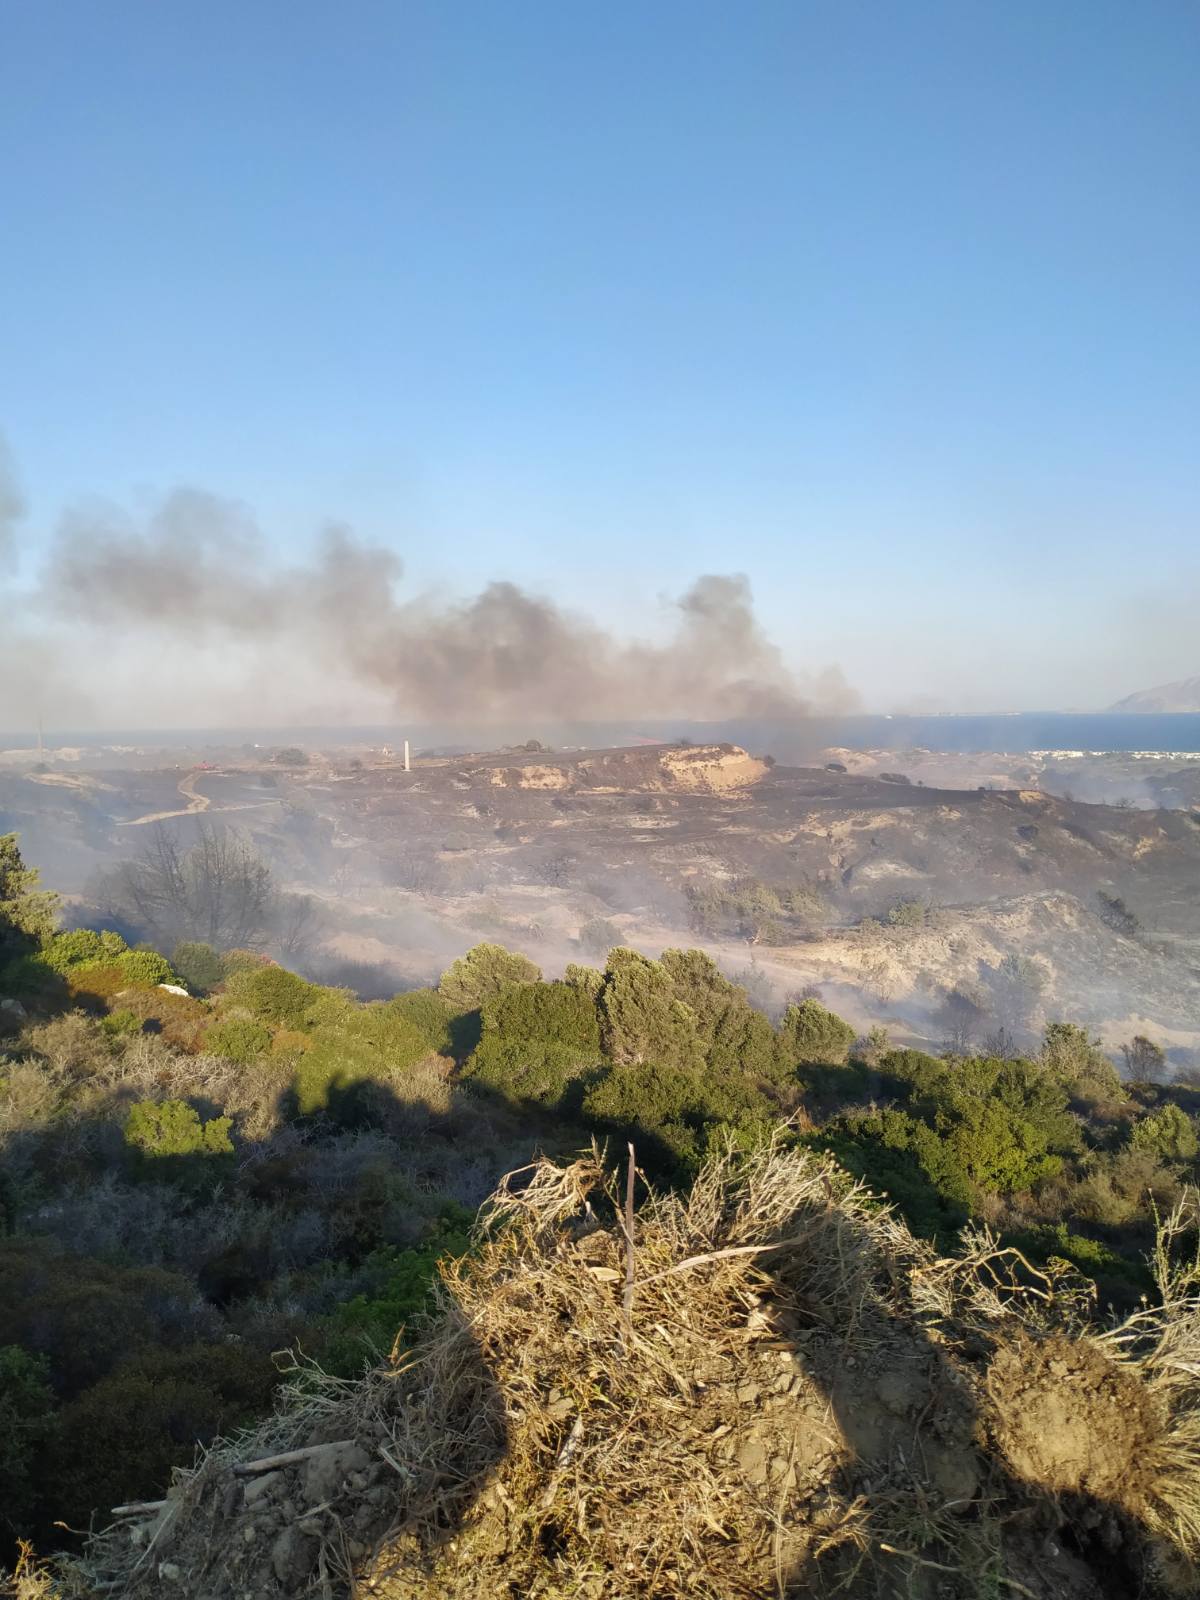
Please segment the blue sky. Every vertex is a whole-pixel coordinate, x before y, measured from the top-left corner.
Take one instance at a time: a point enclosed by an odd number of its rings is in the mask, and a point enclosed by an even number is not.
[[[706,571],[746,571],[764,624],[800,671],[838,663],[872,709],[1085,706],[1200,668],[1193,621],[1200,598],[1200,95],[1200,12],[1191,1],[711,3],[707,0],[323,5],[9,0],[0,10],[0,418],[30,510],[21,532],[21,581],[30,584],[60,514],[88,495],[143,509],[181,483],[245,501],[278,547],[303,546],[330,515],[402,553],[411,583],[468,591],[508,577],[636,634],[662,625],[663,598]]]

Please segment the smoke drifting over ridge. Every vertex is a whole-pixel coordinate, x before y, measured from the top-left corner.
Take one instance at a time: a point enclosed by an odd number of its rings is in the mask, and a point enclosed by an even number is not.
[[[800,715],[811,707],[805,692],[755,618],[748,582],[739,575],[702,575],[678,599],[672,634],[663,644],[631,641],[509,582],[493,582],[463,602],[399,594],[404,565],[392,549],[360,542],[346,527],[327,527],[310,559],[293,565],[273,559],[246,511],[207,493],[180,489],[140,526],[112,508],[72,511],[60,524],[30,604],[44,638],[80,640],[84,630],[170,674],[188,660],[218,663],[213,686],[220,700],[220,666],[239,658],[259,675],[251,687],[255,712],[302,719],[314,684],[345,686],[342,703],[351,706],[356,688],[398,717],[431,722],[588,721],[657,714],[709,718]],[[855,700],[835,671],[818,680],[824,709],[846,709]],[[142,722],[133,706],[108,721]],[[194,680],[185,704],[195,705]]]

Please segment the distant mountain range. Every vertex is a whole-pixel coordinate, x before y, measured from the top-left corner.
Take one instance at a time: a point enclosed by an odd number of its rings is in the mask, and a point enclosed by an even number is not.
[[[1137,692],[1120,700],[1108,708],[1111,712],[1160,713],[1182,712],[1189,713],[1200,712],[1200,675],[1186,679]]]

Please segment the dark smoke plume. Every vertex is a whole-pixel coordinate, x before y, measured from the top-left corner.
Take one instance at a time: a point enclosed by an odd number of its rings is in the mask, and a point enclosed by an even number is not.
[[[341,526],[327,529],[311,562],[273,568],[252,521],[240,509],[205,493],[176,491],[142,528],[112,511],[76,511],[63,520],[47,565],[39,603],[55,618],[120,631],[166,630],[193,645],[233,640],[270,648],[284,662],[291,657],[384,691],[399,715],[431,721],[596,720],[655,713],[713,718],[799,714],[808,708],[800,687],[755,618],[747,579],[736,575],[699,577],[678,602],[674,632],[666,644],[629,642],[509,582],[494,582],[460,604],[399,595],[402,561],[389,549],[362,543]],[[821,691],[836,699],[840,683],[825,679]]]

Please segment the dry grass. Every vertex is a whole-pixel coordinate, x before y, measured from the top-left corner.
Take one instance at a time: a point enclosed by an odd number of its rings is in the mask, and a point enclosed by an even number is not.
[[[307,1511],[301,1474],[290,1473],[284,1495],[312,1539],[306,1569],[268,1593],[376,1596],[383,1600],[632,1600],[766,1600],[792,1593],[936,1593],[956,1597],[1045,1593],[1044,1536],[1028,1516],[1059,1503],[1004,1458],[1003,1371],[1024,1367],[1013,1353],[1036,1347],[1047,1372],[1061,1349],[1095,1379],[1099,1425],[1104,1395],[1132,1382],[1155,1431],[1142,1461],[1130,1462],[1127,1540],[1157,1540],[1159,1573],[1184,1593],[1200,1549],[1200,1263],[1177,1265],[1184,1214],[1166,1219],[1159,1250],[1163,1304],[1106,1333],[1089,1332],[1087,1287],[1068,1270],[1039,1272],[984,1232],[970,1236],[960,1257],[939,1257],[832,1163],[792,1149],[782,1136],[751,1156],[730,1152],[707,1164],[689,1196],[642,1194],[632,1226],[633,1290],[628,1316],[623,1179],[595,1152],[564,1168],[544,1162],[506,1179],[482,1217],[474,1256],[450,1268],[417,1352],[350,1384],[298,1367],[278,1414],[246,1437],[223,1442],[173,1488],[169,1507],[132,1539],[127,1521],[100,1535],[75,1569],[125,1597],[161,1593],[161,1560],[177,1566],[189,1597],[259,1592],[268,1545],[282,1525],[248,1509],[234,1463],[330,1439],[354,1439],[371,1466]],[[898,1376],[912,1381],[910,1398],[886,1399]],[[1064,1579],[1056,1594],[1084,1595]]]

